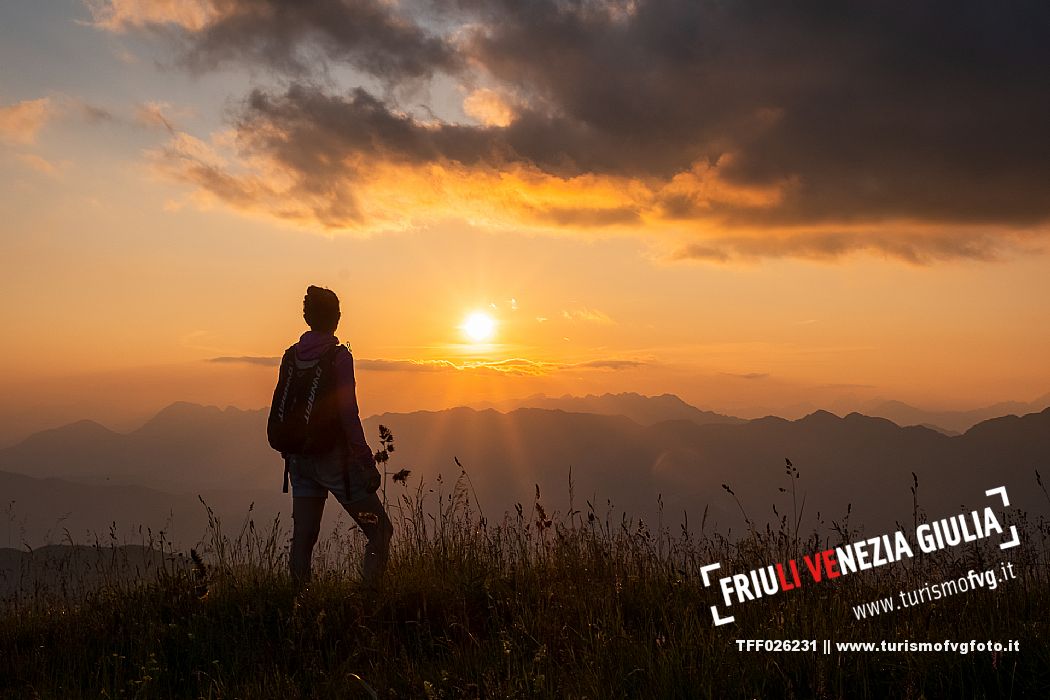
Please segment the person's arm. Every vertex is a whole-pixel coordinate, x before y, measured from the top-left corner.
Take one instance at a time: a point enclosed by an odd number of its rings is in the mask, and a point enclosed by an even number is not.
[[[350,453],[358,464],[364,467],[375,465],[375,458],[366,440],[359,414],[359,408],[356,396],[356,383],[354,373],[352,355],[344,349],[339,351],[336,361],[339,412]]]

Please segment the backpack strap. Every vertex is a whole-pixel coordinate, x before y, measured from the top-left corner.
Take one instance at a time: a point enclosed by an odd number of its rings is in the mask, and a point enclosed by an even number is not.
[[[283,408],[284,404],[287,400],[292,381],[295,367],[295,344],[287,349],[282,357],[279,369],[279,385],[277,391],[280,395],[280,399],[275,398],[271,411],[278,403]],[[273,417],[272,411],[271,418]]]
[[[290,374],[294,372],[295,354],[296,345],[292,344],[285,352],[281,361],[281,369],[287,371],[289,375],[286,379],[286,386],[290,384],[291,379]],[[289,472],[289,459],[288,455],[282,453],[282,457],[284,461],[284,468],[282,493],[288,493],[290,477]]]

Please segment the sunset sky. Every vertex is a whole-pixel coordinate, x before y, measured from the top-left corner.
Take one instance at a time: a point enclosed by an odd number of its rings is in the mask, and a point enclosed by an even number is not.
[[[330,286],[344,301],[340,337],[353,345],[364,414],[496,401],[538,393],[671,392],[700,407],[748,416],[830,407],[842,411],[882,398],[933,408],[967,408],[1005,400],[1031,400],[1050,391],[1050,176],[1049,5],[972,2],[832,3],[670,1],[186,0],[8,0],[0,11],[0,326],[1,444],[40,428],[88,417],[125,430],[175,399],[254,408],[268,403],[278,355],[302,332],[301,301],[307,284]],[[492,338],[475,343],[462,327],[472,312],[492,320]]]

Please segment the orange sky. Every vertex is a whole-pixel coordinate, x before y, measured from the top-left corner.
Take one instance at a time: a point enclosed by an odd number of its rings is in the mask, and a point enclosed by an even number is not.
[[[697,158],[665,171],[665,158],[632,171],[620,152],[584,168],[521,155],[528,146],[513,130],[540,106],[480,45],[459,49],[490,63],[484,80],[444,67],[414,99],[431,109],[429,118],[390,110],[378,98],[343,100],[321,90],[268,97],[237,118],[230,101],[278,79],[244,65],[188,70],[163,64],[171,50],[144,28],[138,2],[101,3],[102,16],[73,1],[44,8],[16,2],[0,58],[31,64],[22,75],[0,74],[0,222],[2,361],[1,443],[55,423],[91,416],[125,429],[174,399],[257,407],[267,403],[275,369],[259,361],[213,360],[275,357],[302,332],[301,298],[308,283],[329,286],[344,300],[340,337],[353,345],[364,413],[429,408],[542,393],[672,392],[703,408],[750,415],[893,398],[931,408],[970,407],[1009,399],[1030,400],[1050,390],[1050,324],[1046,323],[1050,260],[1043,250],[1044,220],[1016,201],[1017,216],[984,211],[956,219],[932,213],[938,202],[858,203],[858,217],[816,209],[824,171],[747,180],[733,168],[750,167],[748,146],[791,125],[791,107],[753,109],[754,121],[713,163]],[[376,155],[302,125],[330,108],[348,118],[388,119],[390,128],[415,130],[405,146],[389,143]],[[207,2],[175,3],[177,26],[192,39],[218,21]],[[498,323],[492,343],[475,347],[458,328],[467,314],[481,309]],[[366,68],[333,55],[331,77],[347,90]],[[471,139],[490,139],[501,155],[455,156]],[[324,163],[324,154],[340,148],[338,163]],[[299,138],[301,150],[281,150]]]

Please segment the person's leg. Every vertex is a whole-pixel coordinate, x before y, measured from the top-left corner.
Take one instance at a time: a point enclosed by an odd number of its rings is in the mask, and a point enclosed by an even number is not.
[[[298,584],[304,584],[309,581],[311,573],[312,550],[318,538],[326,498],[313,496],[293,496],[292,501],[293,534],[289,558],[290,569],[293,580]]]
[[[342,503],[343,507],[359,526],[367,538],[367,541],[361,574],[365,584],[373,587],[377,585],[387,566],[393,527],[377,494],[373,494],[348,504]]]

